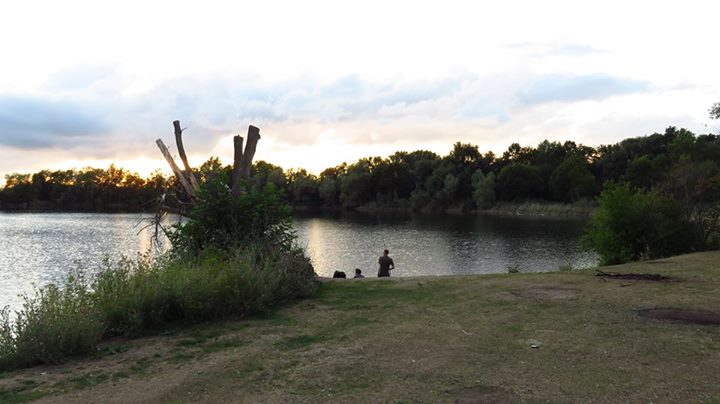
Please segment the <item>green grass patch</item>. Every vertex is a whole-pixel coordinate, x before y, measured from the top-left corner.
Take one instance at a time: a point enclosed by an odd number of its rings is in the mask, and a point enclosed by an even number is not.
[[[85,374],[77,377],[73,377],[66,380],[61,383],[64,389],[71,389],[75,390],[80,389],[84,389],[92,387],[102,383],[110,379],[110,375],[103,372],[89,372]]]
[[[292,337],[285,338],[275,345],[281,349],[286,350],[292,350],[306,348],[312,345],[327,341],[329,337],[322,335],[300,335]]]
[[[113,355],[121,353],[128,351],[131,347],[129,344],[119,343],[121,344],[115,344],[109,345],[101,349],[100,352],[101,355]]]
[[[246,345],[250,342],[247,337],[243,336],[235,336],[231,337],[228,337],[215,340],[209,343],[204,347],[203,346],[203,351],[207,353],[212,352],[222,351],[223,350],[241,347]]]
[[[34,386],[25,386],[12,389],[0,389],[0,402],[3,403],[13,404],[14,403],[23,403],[33,401],[42,398],[50,393],[46,391],[36,390],[27,391]]]
[[[464,402],[472,398],[503,402],[590,402],[599,400],[610,402],[711,402],[720,395],[720,386],[706,375],[720,373],[720,328],[640,317],[639,309],[669,307],[720,312],[717,291],[720,287],[720,251],[667,259],[662,265],[636,264],[613,268],[613,272],[634,273],[657,272],[683,281],[666,283],[601,279],[591,271],[412,279],[366,280],[362,282],[330,281],[321,285],[318,295],[243,321],[241,327],[232,321],[178,331],[172,337],[148,339],[165,353],[161,361],[150,357],[134,364],[152,376],[143,379],[169,386],[160,396],[145,397],[148,401],[179,402],[191,399],[222,402],[245,396],[250,401],[352,402],[361,399],[368,402]],[[113,366],[108,374],[119,394],[134,389],[133,382],[117,374],[116,363],[125,363],[122,373],[134,374],[120,354],[100,358]],[[192,361],[193,374],[179,382],[175,373],[166,369]],[[36,386],[26,389],[28,393],[44,387]],[[69,376],[78,376],[76,364]]]
[[[120,372],[116,372],[111,375],[112,380],[118,380],[122,379],[127,378],[130,376],[128,373],[121,371]]]
[[[145,374],[147,370],[150,366],[152,361],[148,358],[142,358],[138,360],[134,363],[134,364],[130,366],[129,370],[133,372],[135,374]]]
[[[195,355],[190,353],[180,352],[182,353],[177,353],[168,358],[168,362],[175,364],[185,363],[195,359]]]

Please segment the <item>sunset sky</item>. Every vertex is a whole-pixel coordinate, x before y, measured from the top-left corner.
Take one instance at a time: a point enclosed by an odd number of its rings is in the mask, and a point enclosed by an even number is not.
[[[287,168],[304,167],[315,173],[341,162],[403,150],[429,149],[445,155],[458,140],[500,153],[514,142],[535,147],[542,139],[574,141],[593,146],[664,130],[670,124],[700,133],[718,132],[720,123],[708,119],[708,108],[720,99],[719,2],[715,1],[369,1],[40,1],[26,0],[2,3],[0,15],[0,177],[9,172],[119,164],[144,174],[166,166],[153,140],[160,137],[173,146],[172,121],[178,119],[186,129],[184,140],[193,165],[217,155],[229,164],[232,154],[232,134],[246,134],[248,124],[260,126],[262,137],[255,157]]]

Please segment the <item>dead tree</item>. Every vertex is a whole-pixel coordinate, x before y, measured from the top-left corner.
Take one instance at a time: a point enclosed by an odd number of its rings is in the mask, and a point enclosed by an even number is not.
[[[188,197],[189,201],[182,201],[183,204],[189,211],[196,202],[199,185],[195,176],[188,162],[182,139],[182,133],[184,129],[181,129],[180,122],[176,119],[173,124],[177,149],[183,164],[184,170],[179,168],[170,152],[161,139],[157,139],[156,143],[177,179],[182,189]],[[250,170],[258,142],[260,138],[259,128],[250,125],[248,129],[247,143],[243,152],[243,138],[238,135],[234,137],[234,157],[231,187],[230,191],[233,196],[240,196],[244,192],[243,181],[249,179],[250,174]],[[186,209],[181,209],[182,212],[178,212],[163,203],[162,210],[177,213],[186,213]],[[164,194],[162,201],[166,200]]]

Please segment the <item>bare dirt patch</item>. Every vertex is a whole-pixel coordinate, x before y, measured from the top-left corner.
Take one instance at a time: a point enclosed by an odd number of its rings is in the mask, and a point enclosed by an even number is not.
[[[527,299],[540,301],[557,300],[566,300],[576,298],[579,291],[576,289],[552,287],[533,287],[528,289],[516,290],[512,292],[515,295]]]
[[[473,386],[471,387],[466,387],[450,391],[448,393],[456,403],[460,404],[481,403],[495,404],[512,403],[517,401],[516,397],[501,388],[493,386]]]
[[[613,279],[630,280],[654,281],[665,282],[671,282],[678,281],[678,279],[666,276],[659,274],[635,273],[623,273],[607,272],[596,270],[596,276]]]
[[[661,320],[667,320],[693,324],[706,325],[720,325],[720,313],[706,310],[695,310],[675,308],[656,308],[652,309],[648,309],[638,310],[638,314],[643,317]]]

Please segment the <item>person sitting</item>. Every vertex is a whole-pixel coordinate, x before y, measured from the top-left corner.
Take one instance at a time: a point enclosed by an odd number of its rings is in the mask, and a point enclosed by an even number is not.
[[[333,275],[333,278],[346,278],[346,276],[345,272],[341,271],[335,271]]]
[[[364,275],[362,275],[362,271],[358,268],[355,269],[355,274],[354,278],[364,278]]]

